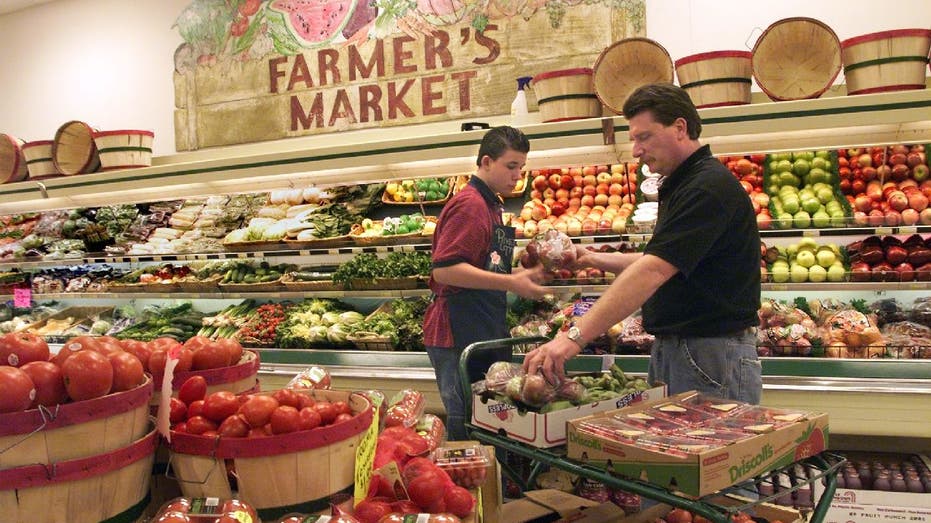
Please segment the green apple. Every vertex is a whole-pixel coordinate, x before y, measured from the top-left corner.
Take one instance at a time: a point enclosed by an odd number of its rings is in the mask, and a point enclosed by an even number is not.
[[[800,250],[795,259],[796,263],[801,266],[805,268],[809,268],[815,265],[817,261],[816,256],[812,251],[808,250]]]
[[[789,259],[795,258],[800,250],[801,244],[799,243],[793,243],[788,245],[786,249],[786,254]]]
[[[831,227],[845,227],[847,222],[846,216],[843,211],[839,211],[835,213],[829,213],[831,217],[830,222]]]
[[[787,265],[773,265],[772,272],[772,278],[773,282],[778,283],[784,283],[790,280],[790,271]]]
[[[809,173],[809,179],[812,184],[819,183],[826,183],[830,181],[830,176],[827,172],[822,169],[811,169]]]
[[[793,162],[792,172],[799,176],[804,176],[809,172],[811,168],[811,164],[807,160],[803,159],[798,159]]]
[[[801,209],[800,204],[797,198],[791,197],[793,198],[782,198],[783,209],[786,213],[794,215]]]
[[[778,161],[776,168],[773,172],[786,173],[790,173],[793,165],[791,161],[787,159],[783,159]]]
[[[819,151],[815,151],[814,156],[817,158],[828,160],[832,157],[830,151],[826,150],[817,150]]]
[[[844,211],[839,201],[833,199],[825,204],[825,209],[829,214],[833,214],[837,211]]]
[[[810,267],[808,271],[808,280],[812,282],[824,282],[827,278],[827,270],[823,267],[819,265],[815,265]]]
[[[771,160],[768,164],[768,168],[770,172],[774,173],[778,172],[779,164],[778,160],[773,159],[775,160]]]
[[[845,280],[846,275],[846,271],[842,264],[835,263],[827,269],[827,280],[831,282],[841,282]]]
[[[787,160],[791,160],[792,158],[792,153],[786,152],[783,152],[779,153],[775,153],[771,155],[771,159],[778,161]]]
[[[818,199],[822,204],[826,204],[834,200],[834,195],[833,191],[829,188],[825,187],[817,190],[816,194]]]
[[[793,215],[793,223],[794,227],[799,229],[808,228],[811,226],[811,217],[809,213],[803,210],[799,211]]]
[[[817,210],[812,216],[812,224],[817,228],[825,228],[829,226],[831,221],[831,216],[827,212],[822,210]]]
[[[809,162],[814,159],[815,155],[813,151],[799,151],[793,153],[793,159],[803,159],[809,161]]]
[[[780,187],[778,184],[774,183],[770,185],[769,185],[767,189],[767,193],[771,196],[776,196],[779,192]]]
[[[829,249],[820,249],[816,254],[817,264],[825,269],[829,268],[837,261],[837,257],[833,251]]]
[[[816,156],[811,163],[811,167],[823,170],[825,170],[829,163],[826,158]]]
[[[811,198],[807,199],[803,199],[801,204],[802,209],[810,215],[813,215],[817,212],[821,210],[822,204],[817,198]]]
[[[799,250],[802,250],[803,248],[810,249],[816,251],[819,247],[818,243],[814,239],[810,237],[803,237],[798,241]]]
[[[802,283],[808,281],[809,273],[809,269],[799,264],[795,264],[790,267],[790,281],[794,283]]]
[[[793,223],[793,215],[787,212],[778,215],[775,224],[778,229],[788,229],[792,227]]]

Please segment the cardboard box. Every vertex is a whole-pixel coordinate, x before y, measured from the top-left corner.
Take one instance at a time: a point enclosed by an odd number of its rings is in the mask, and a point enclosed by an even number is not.
[[[493,432],[504,432],[511,439],[536,447],[543,448],[561,445],[567,442],[566,422],[569,420],[608,410],[616,409],[640,402],[664,398],[666,394],[666,385],[661,385],[636,394],[631,394],[605,401],[596,402],[542,414],[533,412],[520,413],[515,406],[489,399],[486,404],[479,396],[473,396],[472,419],[473,424]]]
[[[752,516],[764,518],[768,521],[780,521],[784,523],[803,523],[805,520],[798,510],[768,503],[759,503],[746,511]],[[674,507],[664,504],[659,504],[620,520],[619,523],[651,523],[657,519],[663,517]],[[730,496],[722,496],[713,499],[709,502],[722,506],[733,506],[746,503],[743,499]]]
[[[860,489],[837,488],[824,522],[846,523],[850,521],[867,521],[879,523],[892,522],[920,522],[931,523],[931,493],[896,492]],[[901,462],[912,455],[872,453],[843,453],[852,461],[878,461],[886,462],[891,459]],[[926,464],[931,463],[929,456],[917,455]]]
[[[623,409],[600,413],[569,421],[568,434],[568,458],[603,465],[629,477],[645,479],[655,484],[667,486],[690,495],[704,496],[766,472],[819,453],[826,449],[828,434],[828,416],[824,414],[812,414],[763,434],[751,435],[726,446],[693,452],[683,456],[646,448],[581,431],[578,424],[596,417],[609,417],[617,413],[631,414],[649,409],[650,404],[637,404]],[[696,393],[687,392],[669,398],[669,400],[680,400]]]
[[[624,511],[612,503],[599,503],[554,489],[544,489],[524,492],[526,497],[506,504],[502,508],[500,521],[510,523],[537,523],[560,522],[587,523],[604,523],[615,522],[624,517]]]

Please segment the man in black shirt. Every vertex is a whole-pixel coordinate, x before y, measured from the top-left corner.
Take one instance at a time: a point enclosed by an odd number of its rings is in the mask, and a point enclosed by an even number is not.
[[[735,177],[699,141],[701,122],[696,109],[685,91],[671,84],[652,84],[637,89],[624,104],[634,156],[663,178],[659,193],[658,219],[652,236],[643,253],[595,253],[579,248],[577,265],[598,267],[619,276],[586,314],[577,320],[568,330],[526,355],[524,366],[529,373],[541,370],[551,381],[564,373],[564,363],[611,326],[642,307],[644,328],[657,337],[651,353],[649,379],[667,382],[670,394],[692,390],[757,404],[762,390],[761,368],[756,352],[757,311],[760,305],[759,236],[752,204]]]

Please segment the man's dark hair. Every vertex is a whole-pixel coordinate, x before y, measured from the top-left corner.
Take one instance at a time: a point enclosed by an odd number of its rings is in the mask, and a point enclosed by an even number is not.
[[[482,158],[487,155],[493,160],[497,160],[508,150],[513,150],[527,154],[530,148],[529,140],[523,132],[518,129],[508,126],[499,126],[491,129],[485,134],[482,140],[476,161],[476,165],[480,167]]]
[[[642,86],[635,90],[626,100],[623,107],[623,113],[625,118],[629,119],[645,111],[651,112],[655,120],[665,126],[672,125],[678,117],[686,120],[689,137],[694,140],[698,139],[701,133],[701,121],[696,108],[685,90],[672,84],[666,83],[657,83]]]

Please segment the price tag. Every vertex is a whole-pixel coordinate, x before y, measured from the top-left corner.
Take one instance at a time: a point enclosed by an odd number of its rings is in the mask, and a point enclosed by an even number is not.
[[[898,228],[899,234],[914,234],[918,232],[918,228],[915,226],[903,226]]]
[[[893,234],[893,229],[890,227],[877,227],[875,230],[875,234],[878,235],[888,235]]]
[[[774,291],[787,291],[788,289],[788,285],[784,284],[771,284],[770,288]]]
[[[28,308],[32,306],[32,297],[31,288],[14,288],[14,306],[21,308]]]
[[[595,243],[595,239],[593,237],[589,236],[583,236],[585,237],[581,237],[579,243],[582,244],[593,244]]]
[[[354,476],[355,480],[354,495],[355,502],[357,503],[363,500],[367,497],[372,475],[372,470],[377,442],[379,422],[379,413],[378,408],[373,408],[373,416],[372,423],[360,441],[356,451]]]
[[[388,246],[376,246],[374,250],[378,253],[385,253],[390,252],[390,250]]]
[[[310,251],[308,250],[300,250],[298,251],[300,256],[308,256],[310,255]]]
[[[249,253],[245,252],[240,252],[236,253],[236,258],[239,258],[244,259],[249,257]]]
[[[928,288],[928,284],[926,283],[916,282],[912,282],[907,285],[908,290],[924,290]]]
[[[818,230],[804,230],[802,234],[803,237],[819,237],[820,235],[820,231]]]

